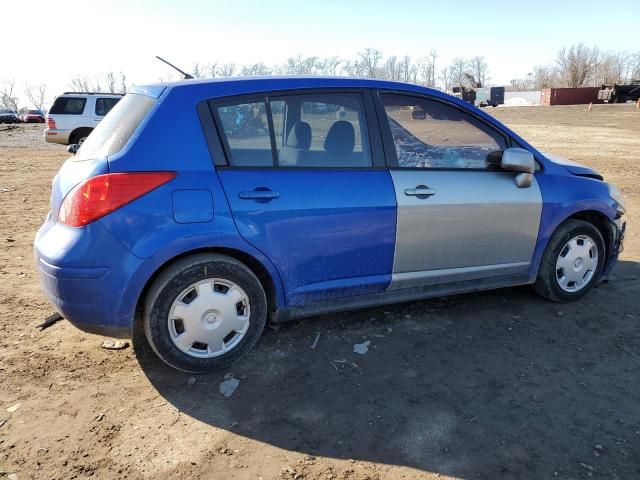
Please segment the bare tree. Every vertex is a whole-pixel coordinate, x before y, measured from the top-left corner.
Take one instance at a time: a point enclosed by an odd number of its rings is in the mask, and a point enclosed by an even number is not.
[[[603,84],[608,85],[625,83],[632,80],[633,63],[634,59],[633,55],[623,51],[614,52],[610,51],[601,54],[599,59],[594,68],[593,75],[593,85]]]
[[[398,61],[397,56],[393,55],[388,57],[383,67],[384,71],[384,78],[394,81],[400,80],[398,66]]]
[[[92,91],[88,77],[85,76],[83,77],[78,76],[71,79],[70,84],[73,89],[77,91]],[[94,91],[99,91],[98,89]]]
[[[438,56],[437,52],[434,48],[430,51],[429,58],[431,74],[431,78],[429,84],[429,86],[435,87],[436,83],[436,60]]]
[[[104,74],[104,79],[106,84],[106,88],[108,93],[116,93],[117,91],[117,81],[114,72],[111,72],[111,71]]]
[[[10,80],[5,80],[0,91],[0,103],[4,109],[5,108],[13,110],[18,111],[18,98],[16,93],[14,92],[15,88],[15,78]]]
[[[236,67],[235,63],[226,63],[221,66],[219,70],[219,75],[223,77],[229,77],[234,75],[236,68]]]
[[[472,75],[475,80],[476,85],[479,87],[485,86],[488,79],[488,75],[489,69],[488,64],[483,56],[475,56],[468,60],[467,63],[468,73]]]
[[[191,73],[194,78],[203,78],[205,77],[205,73],[198,62],[197,61],[194,65]]]
[[[126,75],[122,72],[120,72],[120,93],[125,93],[127,92]]]
[[[28,85],[25,90],[25,94],[30,103],[37,109],[42,110],[44,107],[46,95],[47,88],[46,84],[42,83],[36,86]]]
[[[273,69],[261,62],[257,63],[248,65],[244,65],[241,70],[241,75],[246,76],[263,76],[272,74]]]
[[[444,90],[447,91],[452,87],[452,79],[450,69],[446,67],[445,67],[441,70],[440,75],[440,80]]]
[[[562,82],[569,87],[579,87],[585,85],[598,59],[598,51],[597,47],[590,48],[581,43],[568,47],[564,47],[557,53],[556,60],[556,68]]]
[[[208,66],[209,74],[211,78],[216,78],[214,77],[218,76],[219,71],[218,68],[218,62],[213,62]]]
[[[407,83],[411,82],[415,82],[415,75],[417,70],[413,64],[410,56],[406,55],[399,60],[398,66],[398,72],[399,80]]]
[[[532,74],[532,88],[535,90],[539,90],[553,87],[559,84],[559,80],[553,67],[545,65],[538,65],[534,66]]]
[[[429,56],[419,58],[416,65],[416,83],[420,83],[429,87],[435,87],[437,82],[436,75],[436,63],[437,54],[436,50],[431,50]]]
[[[630,80],[640,80],[640,50],[631,56],[630,61]]]
[[[366,49],[358,53],[357,59],[355,63],[356,69],[360,75],[370,78],[377,78],[379,75],[379,66],[383,56],[381,51],[371,48],[366,48]]]
[[[341,74],[344,69],[344,61],[336,56],[332,56],[334,57],[329,57],[324,59],[323,64],[323,69],[322,73],[326,75],[333,76],[337,76]]]
[[[449,82],[451,87],[461,87],[467,85],[467,78],[465,74],[467,70],[467,61],[463,58],[457,57],[452,60],[448,70],[449,74]]]
[[[325,61],[315,56],[305,57],[301,55],[298,55],[293,57],[289,57],[282,69],[283,73],[293,75],[318,75],[324,72],[325,65]]]

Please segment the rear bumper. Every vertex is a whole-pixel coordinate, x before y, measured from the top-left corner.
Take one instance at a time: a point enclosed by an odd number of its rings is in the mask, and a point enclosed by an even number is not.
[[[71,131],[69,130],[51,129],[47,128],[44,132],[44,137],[47,143],[55,143],[64,145],[68,145]]]
[[[37,234],[34,247],[35,260],[43,289],[58,312],[78,328],[87,332],[116,337],[130,337],[139,290],[130,286],[131,273],[139,270],[144,261],[131,253],[106,230],[98,221],[81,228],[72,228],[55,222],[48,218]]]

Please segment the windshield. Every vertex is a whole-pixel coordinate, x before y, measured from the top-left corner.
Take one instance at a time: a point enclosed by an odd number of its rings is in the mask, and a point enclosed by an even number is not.
[[[144,95],[136,94],[128,94],[117,103],[91,133],[76,154],[72,159],[78,161],[91,159],[113,155],[122,149],[155,103],[155,99]]]

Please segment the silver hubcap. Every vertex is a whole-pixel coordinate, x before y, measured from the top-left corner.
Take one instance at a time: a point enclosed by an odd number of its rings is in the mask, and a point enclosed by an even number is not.
[[[185,289],[174,301],[169,312],[168,323],[170,336],[174,344],[183,352],[193,357],[204,358],[216,357],[232,350],[244,337],[249,327],[250,321],[250,305],[248,297],[242,288],[229,280],[213,278],[197,282]]]
[[[586,235],[578,235],[567,242],[561,251],[556,263],[556,279],[561,289],[567,292],[573,293],[579,291],[589,284],[596,271],[598,263],[598,248],[592,238]]]

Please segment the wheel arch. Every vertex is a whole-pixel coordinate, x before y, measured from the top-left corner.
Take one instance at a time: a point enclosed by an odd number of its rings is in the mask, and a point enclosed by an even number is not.
[[[182,259],[193,255],[207,253],[214,253],[223,254],[233,258],[245,264],[258,278],[265,291],[267,302],[267,310],[269,315],[275,312],[279,309],[278,294],[274,279],[267,268],[263,263],[252,255],[239,249],[228,247],[205,247],[183,252],[169,259],[157,267],[147,280],[138,297],[135,310],[135,322],[138,322],[142,317],[142,313],[146,296],[151,286],[158,276],[170,266],[176,262]]]
[[[561,222],[556,228],[556,230],[569,219],[577,219],[589,222],[595,226],[601,234],[605,242],[606,258],[608,258],[612,251],[614,240],[609,218],[603,213],[596,210],[583,210],[573,214]]]
[[[604,212],[595,208],[588,208],[575,209],[565,213],[561,216],[557,214],[554,216],[557,221],[549,222],[550,215],[547,213],[547,221],[543,217],[537,245],[535,250],[530,269],[531,281],[535,280],[541,267],[541,263],[544,253],[547,249],[550,241],[561,226],[571,219],[577,219],[589,222],[595,226],[601,234],[605,243],[605,257],[608,258],[611,253],[614,243],[613,232],[610,226],[611,221],[611,217]]]

